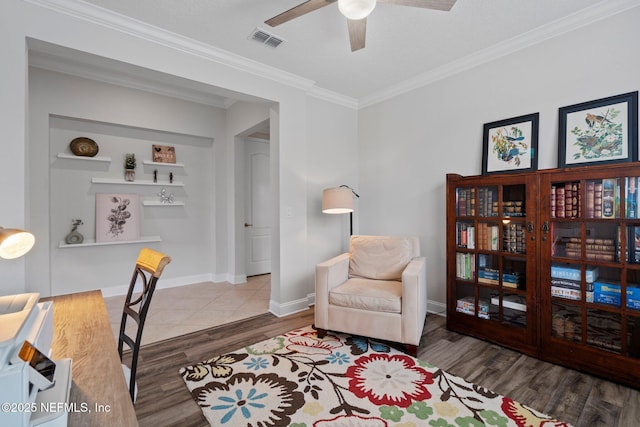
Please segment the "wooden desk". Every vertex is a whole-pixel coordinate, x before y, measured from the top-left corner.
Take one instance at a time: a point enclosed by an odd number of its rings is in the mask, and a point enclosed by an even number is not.
[[[41,299],[52,301],[54,310],[52,353],[52,359],[72,358],[72,376],[73,382],[70,393],[70,403],[76,403],[78,411],[69,413],[68,426],[138,426],[134,408],[130,398],[122,370],[115,339],[113,336],[104,300],[100,291],[85,292]],[[86,412],[79,411],[83,406],[90,410]]]

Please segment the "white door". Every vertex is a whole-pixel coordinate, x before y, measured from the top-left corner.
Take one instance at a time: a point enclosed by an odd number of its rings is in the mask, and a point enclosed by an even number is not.
[[[271,272],[271,258],[270,254],[271,244],[271,204],[269,144],[260,142],[246,141],[245,146],[245,231],[245,249],[246,276],[252,276]]]

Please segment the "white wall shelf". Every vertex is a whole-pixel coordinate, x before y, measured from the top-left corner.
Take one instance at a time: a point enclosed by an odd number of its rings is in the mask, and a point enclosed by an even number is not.
[[[72,154],[64,153],[58,153],[57,158],[61,159],[80,160],[84,161],[105,162],[110,162],[112,161],[111,157],[97,156],[92,157],[82,156],[77,156]]]
[[[179,206],[185,206],[185,203],[182,201],[175,201],[172,203],[165,203],[158,201],[150,201],[146,200],[142,202],[143,206],[158,206],[162,207]]]
[[[123,179],[101,178],[97,178],[93,177],[91,180],[92,183],[97,184],[107,184],[130,185],[139,185],[154,186],[177,187],[184,187],[184,183],[180,182],[175,182],[171,183],[165,182],[157,182],[141,180],[131,181],[133,182],[127,181]]]
[[[167,163],[155,162],[148,160],[143,160],[142,164],[147,165],[154,166],[167,167],[184,168],[184,164],[182,163]]]
[[[132,241],[123,241],[101,242],[97,242],[93,239],[85,239],[84,243],[78,244],[68,244],[63,241],[59,241],[58,248],[75,248],[79,247],[100,246],[118,245],[129,244],[149,243],[156,242],[162,242],[160,236],[142,236],[140,239]]]

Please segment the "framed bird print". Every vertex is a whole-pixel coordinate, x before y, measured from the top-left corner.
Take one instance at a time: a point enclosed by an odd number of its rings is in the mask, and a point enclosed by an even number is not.
[[[482,174],[486,175],[494,173],[524,172],[537,170],[537,158],[539,113],[531,114],[484,124],[483,139],[483,155]]]
[[[616,163],[636,161],[638,154],[638,109],[638,91],[559,108],[559,124],[558,167],[563,168],[568,167],[589,165],[595,163],[599,164]]]

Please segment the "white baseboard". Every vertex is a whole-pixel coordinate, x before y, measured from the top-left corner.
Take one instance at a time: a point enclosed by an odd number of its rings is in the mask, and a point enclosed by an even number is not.
[[[308,298],[302,298],[297,300],[283,303],[284,304],[279,304],[272,300],[270,300],[269,305],[269,311],[277,317],[281,317],[293,314],[308,309],[310,304]]]
[[[434,314],[447,317],[446,316],[446,304],[440,302],[429,300],[428,299],[427,305],[427,309],[428,313]]]
[[[162,278],[157,282],[156,289],[162,289],[183,286],[194,284],[196,283],[209,282],[213,281],[211,274],[203,274],[201,275],[186,276],[164,279]],[[129,284],[125,285],[103,288],[101,290],[104,297],[109,297],[123,295],[127,295]]]

